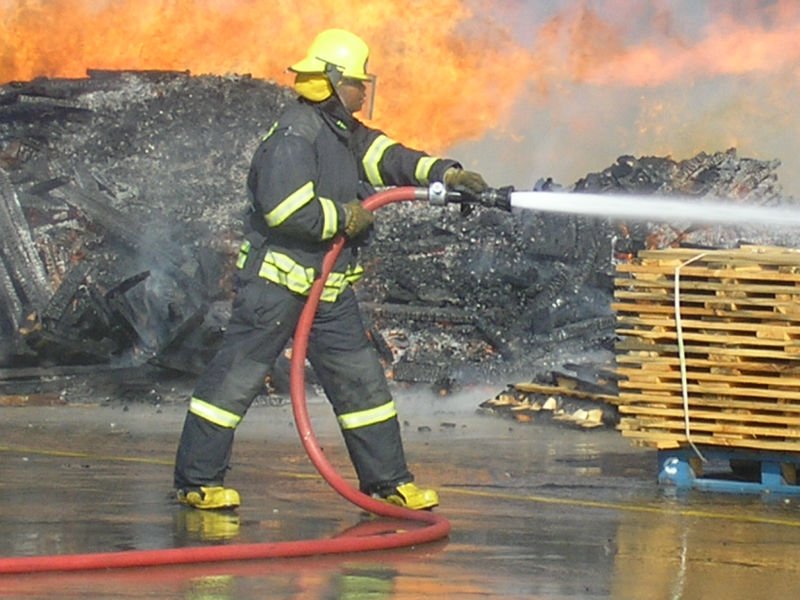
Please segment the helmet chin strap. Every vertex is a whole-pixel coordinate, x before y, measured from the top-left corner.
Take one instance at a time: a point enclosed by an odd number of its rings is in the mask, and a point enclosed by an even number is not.
[[[325,74],[329,81],[336,97],[340,103],[345,109],[348,114],[352,114],[352,113],[339,93],[339,85],[341,82],[344,74],[334,65],[330,63],[326,63]]]
[[[325,74],[334,88],[337,89],[338,85],[341,81],[343,76],[343,72],[335,65],[331,63],[325,62]]]

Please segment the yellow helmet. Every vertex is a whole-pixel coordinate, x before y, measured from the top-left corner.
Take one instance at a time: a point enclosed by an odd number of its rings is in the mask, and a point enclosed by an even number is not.
[[[367,73],[367,63],[369,55],[369,49],[366,43],[358,36],[348,31],[340,29],[328,29],[318,34],[311,44],[305,57],[291,66],[290,70],[296,73],[330,75],[333,68],[338,72],[338,76],[366,81],[373,79],[371,75]]]

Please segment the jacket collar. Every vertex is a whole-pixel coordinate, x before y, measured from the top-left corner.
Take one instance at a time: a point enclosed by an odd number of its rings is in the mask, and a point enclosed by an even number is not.
[[[335,94],[329,98],[321,102],[310,102],[301,98],[301,101],[308,103],[316,109],[324,120],[336,134],[345,139],[349,138],[351,133],[357,124],[357,120],[344,106]]]

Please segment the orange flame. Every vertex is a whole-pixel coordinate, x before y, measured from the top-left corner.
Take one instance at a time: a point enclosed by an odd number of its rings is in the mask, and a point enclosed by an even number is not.
[[[731,141],[764,140],[767,134],[756,132],[756,120],[768,118],[774,132],[800,139],[800,127],[793,102],[800,86],[800,4],[794,0],[731,3],[711,0],[700,25],[658,0],[633,3],[623,0],[560,0],[549,4],[517,0],[326,0],[295,2],[280,0],[0,0],[0,81],[27,80],[37,77],[84,77],[87,69],[188,69],[194,74],[243,73],[289,85],[286,67],[302,56],[315,33],[329,27],[342,27],[360,34],[371,47],[370,70],[379,75],[374,124],[406,143],[437,153],[463,141],[480,139],[490,132],[502,132],[505,147],[519,147],[529,136],[534,146],[556,117],[570,120],[555,130],[585,142],[592,135],[616,139],[612,155],[633,151],[666,152],[714,149]],[[694,85],[720,78],[744,78],[737,97],[726,103],[727,114],[695,117],[691,135],[675,136],[692,104],[681,99]],[[627,117],[632,101],[612,112],[620,97],[637,97],[624,90],[638,90],[643,100],[636,117]],[[566,145],[573,158],[610,146],[610,141]],[[625,125],[625,135],[609,136],[609,120]],[[554,141],[548,159],[563,163],[563,152]],[[583,104],[585,96],[602,101],[604,112],[593,112],[594,106]],[[758,81],[760,96],[752,100],[748,83]],[[538,112],[550,116],[549,124],[538,119],[535,134],[533,123]],[[790,154],[800,156],[800,148],[789,147]],[[700,9],[687,0],[685,6]]]
[[[483,29],[481,33],[463,28],[473,15],[460,0],[445,0],[433,3],[416,0],[385,0],[366,2],[359,0],[329,0],[322,2],[277,2],[273,0],[17,0],[0,9],[0,81],[27,80],[39,76],[84,77],[87,69],[160,69],[189,70],[194,74],[247,73],[289,85],[286,67],[302,57],[315,33],[329,27],[344,27],[360,34],[371,47],[370,70],[378,74],[378,98],[374,122],[405,142],[442,149],[456,140],[475,138],[496,123],[498,115],[508,111],[519,90],[496,95],[491,86],[497,71],[492,64],[527,60],[522,49],[506,45],[507,34],[494,25]]]

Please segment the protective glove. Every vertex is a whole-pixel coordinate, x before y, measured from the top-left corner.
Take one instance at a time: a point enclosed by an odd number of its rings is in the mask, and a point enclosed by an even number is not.
[[[488,189],[488,185],[481,175],[476,172],[461,169],[457,167],[451,167],[445,171],[443,178],[446,187],[457,191],[464,191],[471,194],[478,195]]]
[[[344,234],[350,239],[356,238],[367,232],[374,222],[374,214],[362,206],[359,200],[354,200],[345,204],[344,208],[346,217],[345,222]]]

